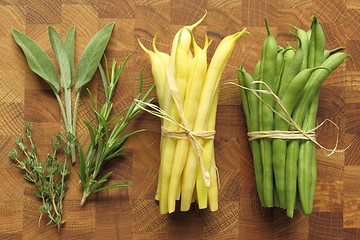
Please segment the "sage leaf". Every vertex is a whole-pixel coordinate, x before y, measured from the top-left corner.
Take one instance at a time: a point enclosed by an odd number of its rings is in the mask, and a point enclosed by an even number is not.
[[[27,60],[30,69],[48,83],[54,92],[58,94],[60,90],[60,86],[59,84],[57,75],[53,64],[47,54],[43,51],[41,47],[30,38],[21,32],[15,29],[11,30],[13,38],[23,51]]]
[[[75,86],[75,91],[81,91],[81,88],[91,80],[97,69],[99,65],[104,52],[106,47],[108,43],[114,26],[114,21],[103,28],[93,37],[85,48],[79,61],[77,68],[77,78]]]
[[[72,26],[67,33],[65,37],[64,43],[66,51],[67,52],[70,65],[71,75],[71,86],[75,85],[74,84],[74,62],[75,36],[75,26]]]
[[[68,55],[66,49],[58,32],[51,26],[48,27],[48,32],[51,45],[57,61],[60,71],[61,76],[60,79],[61,86],[66,89],[69,89],[71,86],[71,72],[69,60]]]

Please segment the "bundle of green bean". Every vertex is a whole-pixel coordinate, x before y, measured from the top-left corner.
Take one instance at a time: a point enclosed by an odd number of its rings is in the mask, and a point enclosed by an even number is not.
[[[278,207],[286,209],[288,217],[293,217],[295,207],[299,204],[302,211],[305,215],[311,215],[317,175],[315,153],[315,138],[314,129],[316,125],[316,117],[321,84],[331,72],[335,70],[349,55],[339,51],[344,48],[338,48],[331,50],[325,50],[325,35],[316,17],[313,17],[310,29],[306,31],[293,26],[297,33],[292,33],[297,39],[297,48],[292,47],[289,43],[285,48],[278,45],[269,28],[266,19],[265,23],[268,35],[263,45],[261,59],[256,65],[252,75],[246,72],[244,68],[240,66],[238,74],[242,104],[245,116],[253,159],[257,190],[261,205],[265,207]],[[270,90],[274,93],[269,94]]]

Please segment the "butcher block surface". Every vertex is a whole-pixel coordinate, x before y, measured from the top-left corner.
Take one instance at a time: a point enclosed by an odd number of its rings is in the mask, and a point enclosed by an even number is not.
[[[286,0],[282,1],[260,0],[97,0],[0,0],[0,239],[219,239],[360,239],[360,103],[360,2],[356,0]],[[219,211],[199,210],[194,204],[189,211],[161,215],[155,196],[159,163],[160,119],[147,113],[140,114],[130,125],[128,130],[147,129],[126,141],[126,156],[113,161],[105,168],[114,172],[110,183],[131,183],[131,187],[113,189],[99,193],[89,198],[85,206],[80,206],[81,192],[78,175],[79,163],[74,164],[68,182],[68,189],[63,205],[65,224],[59,232],[56,227],[48,226],[46,215],[39,221],[38,208],[41,202],[33,196],[34,186],[24,180],[22,172],[14,167],[7,153],[15,147],[15,137],[23,132],[24,121],[30,121],[39,155],[43,159],[51,149],[50,140],[60,131],[64,131],[58,104],[50,88],[29,69],[23,53],[12,38],[10,30],[14,28],[26,33],[43,47],[55,63],[47,32],[48,25],[54,26],[63,37],[71,26],[76,25],[75,50],[75,61],[77,62],[86,44],[97,31],[111,21],[115,21],[114,31],[106,52],[109,61],[115,57],[119,63],[130,53],[130,58],[121,77],[114,99],[114,111],[118,112],[132,101],[139,84],[139,70],[143,71],[145,89],[152,85],[151,65],[148,57],[137,44],[137,37],[149,48],[155,33],[159,50],[170,53],[172,38],[181,26],[192,24],[202,17],[206,9],[208,14],[194,32],[198,42],[202,47],[205,32],[213,42],[209,49],[209,59],[221,39],[246,27],[251,34],[243,36],[236,45],[222,76],[216,128],[215,147],[216,162],[220,178]],[[312,216],[304,216],[298,208],[293,218],[289,219],[283,210],[275,208],[262,208],[257,197],[252,160],[246,133],[245,121],[238,87],[227,82],[237,82],[237,69],[241,64],[250,73],[260,57],[262,44],[266,36],[264,17],[268,20],[271,29],[279,45],[285,46],[288,41],[295,45],[296,39],[290,35],[291,24],[306,30],[310,27],[312,15],[316,15],[325,32],[327,49],[343,46],[353,58],[353,63],[348,59],[326,79],[322,86],[317,119],[319,124],[326,119],[332,120],[339,128],[327,123],[317,130],[317,140],[328,148],[334,147],[339,134],[339,150],[346,149],[329,156],[317,148],[318,178]],[[90,121],[94,120],[88,93],[83,90],[78,115],[78,137],[84,147],[90,138],[82,120]],[[91,83],[87,85],[99,104],[104,98],[100,76],[97,72]]]

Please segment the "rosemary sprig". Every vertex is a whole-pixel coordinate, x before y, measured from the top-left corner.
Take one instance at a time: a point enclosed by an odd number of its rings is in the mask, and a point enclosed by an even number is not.
[[[93,108],[96,118],[96,123],[92,124],[84,122],[88,129],[91,140],[85,156],[81,147],[79,145],[79,151],[80,171],[78,174],[80,178],[83,194],[81,201],[82,206],[89,195],[108,189],[125,186],[131,186],[128,184],[118,184],[103,186],[113,173],[109,172],[99,177],[103,168],[108,161],[120,156],[124,154],[124,148],[123,143],[131,136],[144,130],[134,131],[123,135],[124,130],[135,116],[143,110],[133,102],[114,117],[109,120],[109,117],[112,111],[113,105],[111,101],[113,96],[121,74],[124,67],[129,58],[129,55],[121,65],[117,65],[115,58],[112,63],[111,72],[109,70],[106,57],[104,57],[105,63],[105,71],[101,65],[99,67],[105,93],[105,100],[102,104],[100,110],[97,109],[94,100],[90,91],[89,92]],[[142,97],[142,86],[143,82],[142,73],[140,70],[140,81],[138,93],[135,99],[145,102],[151,102],[155,99],[149,96],[156,85],[152,85]],[[116,122],[114,127],[110,130],[110,124],[114,124]]]
[[[40,215],[39,224],[43,214],[47,214],[50,220],[48,224],[54,223],[59,229],[65,222],[62,217],[62,199],[63,201],[67,189],[66,178],[70,172],[71,166],[67,162],[67,156],[71,150],[70,147],[66,147],[66,140],[59,132],[55,140],[51,140],[52,144],[54,150],[52,154],[47,154],[45,162],[40,161],[37,155],[37,148],[32,139],[32,133],[29,122],[25,122],[25,134],[31,146],[26,146],[22,137],[18,136],[16,140],[16,143],[23,156],[19,156],[15,148],[9,152],[9,157],[13,160],[16,167],[24,171],[26,180],[34,184],[37,189],[35,196],[41,198],[42,204],[39,208]],[[65,156],[63,162],[61,162],[57,159],[57,155],[60,150],[64,150]]]

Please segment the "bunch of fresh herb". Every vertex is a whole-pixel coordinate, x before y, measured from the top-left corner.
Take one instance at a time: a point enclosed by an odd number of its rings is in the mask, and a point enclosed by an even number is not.
[[[70,172],[71,166],[67,163],[67,159],[66,155],[71,151],[69,146],[64,145],[65,140],[60,133],[57,135],[55,140],[51,140],[52,144],[54,150],[52,154],[48,154],[45,161],[39,161],[37,154],[37,148],[32,139],[32,132],[29,125],[29,122],[25,122],[25,134],[30,144],[30,148],[24,143],[24,139],[20,136],[17,137],[16,142],[22,153],[21,157],[15,149],[9,152],[9,156],[14,162],[16,167],[24,171],[25,171],[25,179],[35,185],[38,191],[34,194],[42,200],[42,204],[39,208],[40,215],[39,224],[43,213],[47,214],[50,220],[48,224],[54,223],[59,228],[66,222],[62,218],[62,201],[65,195],[67,189],[66,178]],[[58,161],[57,155],[60,150],[66,151],[63,162]]]
[[[81,205],[83,205],[89,195],[108,189],[123,186],[129,186],[129,184],[117,184],[102,187],[112,174],[112,172],[109,172],[101,176],[99,176],[103,168],[108,161],[124,154],[124,148],[123,143],[131,136],[144,130],[139,130],[125,134],[123,132],[133,118],[145,107],[145,103],[153,102],[154,98],[150,98],[150,95],[155,86],[153,84],[146,93],[142,97],[142,74],[140,71],[140,81],[138,93],[135,99],[141,101],[140,106],[136,105],[134,101],[114,117],[109,120],[110,115],[113,107],[112,99],[118,82],[123,69],[129,57],[129,55],[122,64],[117,66],[116,59],[112,63],[111,74],[109,71],[106,57],[104,58],[105,62],[105,71],[101,65],[99,66],[105,94],[105,100],[98,111],[90,90],[89,92],[92,102],[93,110],[96,117],[96,123],[92,124],[84,122],[88,129],[91,140],[85,155],[80,146],[79,147],[80,172],[79,173],[83,194]],[[115,126],[110,128],[110,124]]]
[[[73,164],[76,160],[75,144],[76,130],[76,120],[78,104],[82,87],[92,79],[100,62],[111,35],[114,24],[114,21],[99,31],[90,41],[84,50],[77,66],[76,75],[76,84],[75,82],[74,59],[74,49],[75,27],[71,27],[63,41],[57,31],[51,26],[48,27],[48,31],[50,42],[58,64],[60,72],[60,83],[54,66],[51,60],[41,47],[30,38],[23,33],[15,29],[12,29],[12,34],[16,42],[22,49],[26,57],[30,69],[48,83],[53,91],[59,104],[65,127],[67,136],[66,143],[69,147]],[[76,97],[73,109],[72,104],[71,89],[75,85]],[[63,90],[64,104],[61,98]]]

